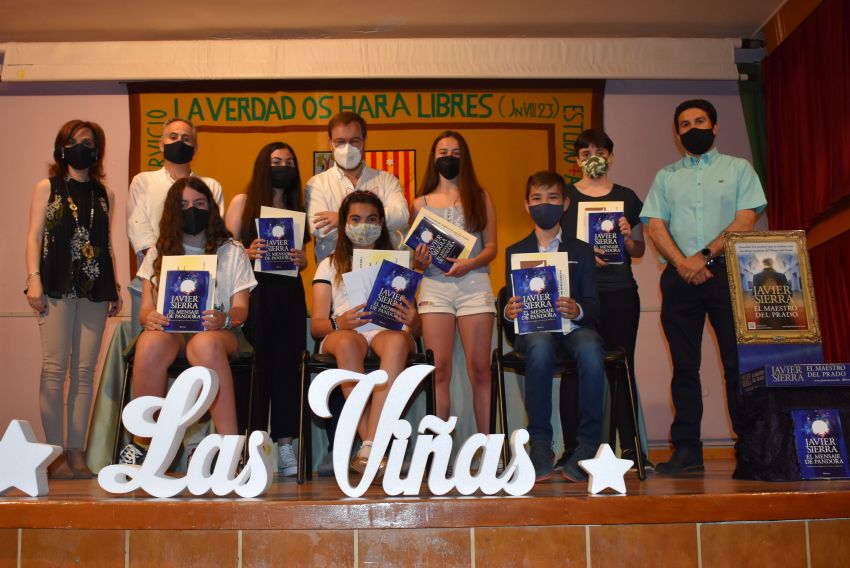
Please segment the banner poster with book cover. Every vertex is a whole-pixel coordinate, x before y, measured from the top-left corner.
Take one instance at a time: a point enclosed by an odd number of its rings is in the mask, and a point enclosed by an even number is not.
[[[522,204],[522,190],[530,171],[554,170],[572,184],[582,177],[575,160],[574,142],[584,129],[602,127],[604,81],[555,79],[513,80],[484,79],[464,80],[437,78],[427,80],[347,79],[320,81],[301,80],[212,81],[132,83],[128,85],[130,129],[129,170],[132,175],[144,171],[156,171],[164,166],[159,144],[165,122],[174,116],[190,120],[197,127],[199,144],[192,162],[193,171],[221,182],[226,204],[247,188],[252,172],[250,167],[262,147],[279,140],[292,146],[298,162],[303,186],[316,173],[332,166],[327,128],[330,118],[342,111],[355,111],[367,121],[368,131],[364,160],[369,167],[387,171],[398,178],[408,203],[412,204],[426,171],[430,149],[437,134],[449,129],[461,132],[471,148],[479,182],[488,191],[497,212],[518,211]],[[498,243],[515,243],[528,234],[531,222],[524,216],[516,222],[498,222]],[[491,285],[496,289],[503,285],[504,259],[499,255],[491,264]],[[301,275],[305,282],[311,282],[317,265],[310,261]],[[306,258],[313,259],[313,244],[305,242]],[[309,285],[305,290],[308,307],[312,293]]]
[[[764,232],[726,232],[725,250],[730,288],[738,343],[818,343],[821,339],[805,235],[805,231],[768,231]]]
[[[602,254],[597,253],[601,260],[609,264],[623,264],[625,259],[624,254],[624,239],[619,227],[619,219],[624,216],[622,211],[607,211],[605,212],[588,212],[587,216],[588,236],[588,242],[596,249],[603,250]]]
[[[169,324],[163,327],[165,332],[204,332],[202,313],[206,310],[212,309],[214,304],[215,280],[217,255],[178,255],[162,257],[160,281],[158,285],[157,311],[169,319]]]
[[[801,477],[805,479],[827,479],[850,478],[850,468],[840,415],[837,409],[803,409],[791,411],[794,428],[794,432]]]
[[[557,308],[557,300],[559,295],[556,270],[554,265],[515,269],[511,271],[513,291],[513,296],[520,296],[523,306],[521,314],[514,321],[517,334],[525,334],[538,332],[561,331],[561,318]]]

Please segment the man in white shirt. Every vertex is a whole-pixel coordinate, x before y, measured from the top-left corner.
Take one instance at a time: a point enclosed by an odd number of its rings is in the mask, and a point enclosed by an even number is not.
[[[127,231],[130,242],[136,254],[137,266],[140,266],[148,249],[156,244],[159,233],[159,225],[163,210],[164,201],[169,189],[176,180],[194,175],[191,169],[191,162],[198,148],[196,128],[188,121],[180,118],[171,118],[166,123],[158,146],[163,154],[163,167],[155,171],[141,172],[134,177],[129,186],[129,198],[127,207],[128,221]],[[134,335],[141,333],[141,325],[138,318],[141,301],[141,280],[136,276],[129,286],[132,303],[132,322]],[[210,189],[222,216],[224,215],[224,202],[222,190],[219,182],[211,178],[201,177]]]
[[[344,111],[331,118],[328,126],[329,144],[334,156],[334,165],[327,170],[312,177],[305,186],[306,212],[312,235],[316,238],[315,254],[317,264],[332,253],[336,247],[338,224],[338,210],[344,198],[354,190],[365,190],[376,194],[381,200],[385,209],[387,226],[396,244],[399,240],[398,233],[408,229],[409,209],[398,179],[390,173],[368,167],[362,159],[366,144],[367,126],[365,120],[354,112]]]

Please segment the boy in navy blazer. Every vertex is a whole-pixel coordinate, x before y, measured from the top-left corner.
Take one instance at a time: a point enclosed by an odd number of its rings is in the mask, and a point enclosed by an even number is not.
[[[571,332],[538,332],[517,336],[514,346],[526,359],[525,399],[531,445],[530,457],[534,466],[537,482],[552,478],[554,457],[552,446],[553,431],[551,426],[553,370],[557,352],[561,350],[577,362],[579,403],[578,447],[561,470],[561,475],[569,481],[583,481],[588,477],[578,466],[578,461],[594,457],[601,439],[605,374],[603,341],[594,326],[599,313],[594,252],[591,246],[572,235],[561,234],[560,218],[569,205],[563,177],[555,172],[541,171],[529,176],[526,187],[525,208],[535,223],[535,230],[524,239],[506,248],[506,285],[511,294],[511,255],[519,253],[568,252],[570,297],[558,297],[557,308],[562,317],[571,320],[575,324]],[[501,317],[511,322],[523,312],[521,296],[511,296]]]

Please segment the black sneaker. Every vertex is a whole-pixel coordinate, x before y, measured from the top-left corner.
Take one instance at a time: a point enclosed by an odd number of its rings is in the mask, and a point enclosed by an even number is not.
[[[673,474],[691,472],[704,472],[704,467],[703,458],[701,449],[689,448],[677,448],[668,462],[660,463],[655,467],[655,471],[659,474]]]
[[[131,441],[122,449],[119,455],[119,464],[128,465],[142,465],[146,456],[146,450],[142,448],[132,441]]]
[[[572,455],[572,451],[568,452],[565,452],[559,460],[555,463],[554,468],[554,472],[561,472],[568,461],[570,456]]]
[[[580,482],[585,481],[589,478],[586,473],[578,464],[579,461],[595,457],[597,449],[589,446],[579,446],[567,460],[560,472],[562,477],[566,480],[572,482]]]
[[[551,478],[553,474],[553,468],[554,454],[551,447],[551,442],[537,441],[532,441],[531,444],[530,458],[535,470],[535,481],[540,482],[545,481]]]

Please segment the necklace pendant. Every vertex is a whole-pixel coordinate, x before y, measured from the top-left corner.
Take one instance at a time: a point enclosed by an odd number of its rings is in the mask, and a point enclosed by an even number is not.
[[[94,258],[95,254],[94,248],[88,240],[81,249],[81,253],[86,259],[90,259]]]

